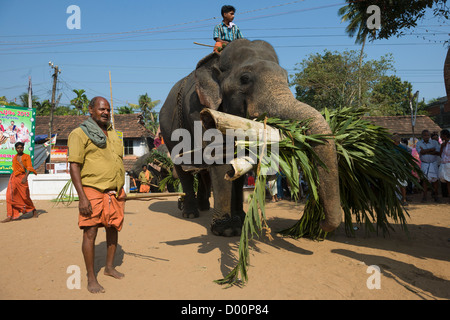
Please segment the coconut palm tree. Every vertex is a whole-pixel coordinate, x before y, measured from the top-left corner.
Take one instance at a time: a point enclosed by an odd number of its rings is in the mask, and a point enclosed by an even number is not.
[[[21,102],[21,106],[24,107],[28,107],[28,93],[24,93],[19,96]],[[38,101],[38,97],[32,95],[32,104],[33,108],[36,108],[37,104],[36,104]]]
[[[74,89],[73,88],[73,92],[77,95],[77,97],[71,100],[70,103],[75,106],[78,111],[78,115],[83,114],[83,115],[87,114],[88,109],[89,101],[86,95],[85,94],[85,90],[83,89],[78,90]]]
[[[157,114],[153,110],[160,102],[160,100],[152,101],[152,99],[148,96],[147,92],[146,94],[142,95],[139,96],[139,108],[141,112],[145,126],[154,133],[155,133],[155,135],[159,125],[158,124],[158,118]]]
[[[342,7],[338,10],[338,14],[342,17],[342,22],[349,22],[345,30],[350,37],[354,37],[356,33],[355,43],[362,45],[360,53],[359,62],[359,70],[361,70],[361,67],[364,49],[367,37],[370,32],[375,32],[375,30],[369,30],[366,26],[366,22],[368,18],[366,11],[366,5],[361,5],[361,3],[354,2],[347,0],[348,5]],[[360,72],[358,84],[358,102],[361,107],[361,72]]]

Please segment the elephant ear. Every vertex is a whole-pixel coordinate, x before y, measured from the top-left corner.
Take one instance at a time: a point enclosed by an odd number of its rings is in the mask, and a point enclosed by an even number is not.
[[[217,110],[222,102],[222,95],[219,82],[220,71],[218,65],[220,55],[216,53],[211,53],[211,54],[202,59],[197,65],[194,75],[195,77],[196,91],[202,105],[212,109]]]

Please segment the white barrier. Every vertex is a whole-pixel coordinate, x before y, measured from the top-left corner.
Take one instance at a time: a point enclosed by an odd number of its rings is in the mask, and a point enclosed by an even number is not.
[[[65,185],[70,179],[70,174],[37,174],[39,175],[29,174],[28,181],[30,189],[30,195],[32,200],[52,200],[56,198],[61,191]],[[8,182],[10,177],[9,175],[0,175],[0,200],[6,200],[6,195]],[[125,183],[124,188],[126,193],[129,193],[130,185],[130,178],[126,173],[125,178]],[[76,191],[74,188],[74,192],[76,195]]]

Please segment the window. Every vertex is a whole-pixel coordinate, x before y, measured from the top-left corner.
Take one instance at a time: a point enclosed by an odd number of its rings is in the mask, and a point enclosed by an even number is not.
[[[133,155],[133,140],[131,139],[124,139],[124,155]]]

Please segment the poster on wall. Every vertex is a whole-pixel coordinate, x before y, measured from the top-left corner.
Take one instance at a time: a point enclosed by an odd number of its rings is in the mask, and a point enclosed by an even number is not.
[[[12,159],[16,154],[15,147],[15,143],[20,142],[24,142],[24,153],[25,153],[30,155],[34,166],[34,143],[36,110],[22,107],[0,105],[0,174],[12,174]]]

